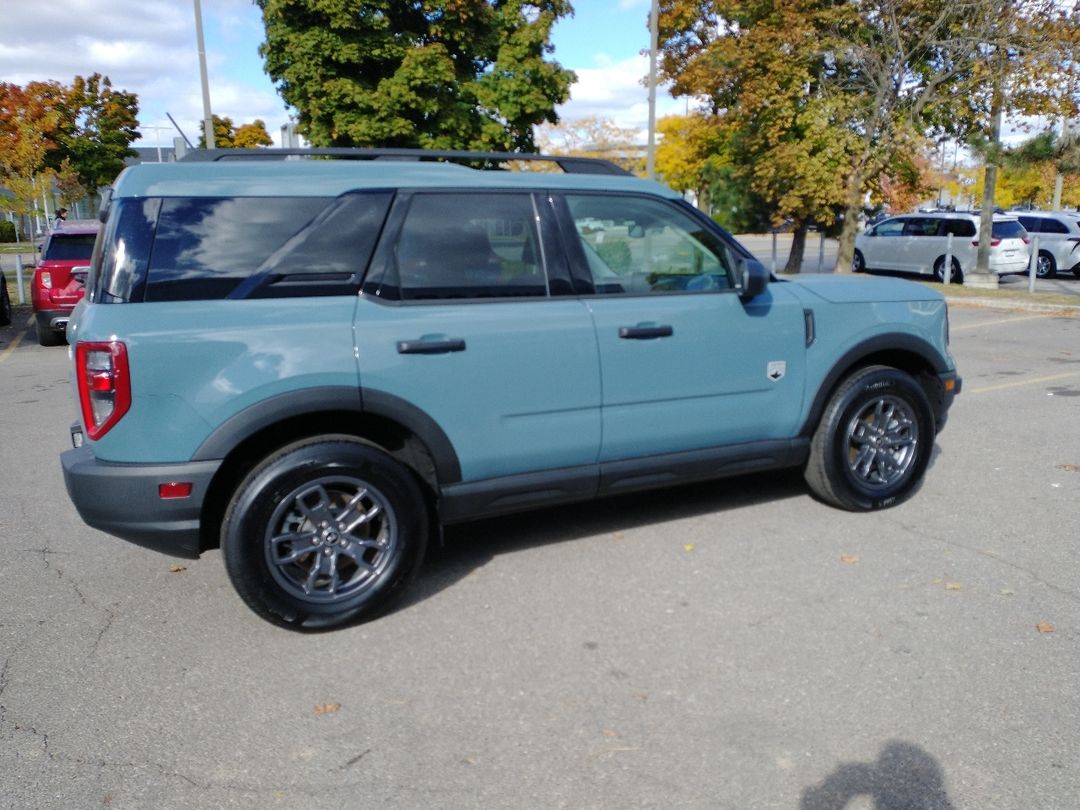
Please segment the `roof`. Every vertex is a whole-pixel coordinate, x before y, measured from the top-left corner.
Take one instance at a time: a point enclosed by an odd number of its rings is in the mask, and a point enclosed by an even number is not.
[[[90,219],[92,220],[78,220],[64,221],[59,224],[54,226],[49,235],[63,233],[77,235],[95,233],[100,229],[101,225],[99,221]]]
[[[113,197],[306,196],[318,197],[335,196],[351,191],[404,188],[475,189],[536,189],[598,191],[636,191],[678,199],[679,195],[660,184],[631,176],[513,171],[480,170],[445,162],[382,160],[231,160],[215,162],[184,162],[138,165],[124,170],[114,185]]]

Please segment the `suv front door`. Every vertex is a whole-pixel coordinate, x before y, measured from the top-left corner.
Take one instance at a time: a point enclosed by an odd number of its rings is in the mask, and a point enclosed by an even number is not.
[[[599,344],[603,398],[603,434],[600,462],[679,453],[794,436],[804,396],[806,331],[802,305],[777,282],[752,301],[742,302],[734,284],[737,253],[693,211],[676,202],[645,196],[613,194],[568,194],[558,201],[567,249],[593,319]]]

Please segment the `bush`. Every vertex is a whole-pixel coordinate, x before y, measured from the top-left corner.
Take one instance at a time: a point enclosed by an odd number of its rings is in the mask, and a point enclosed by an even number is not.
[[[16,241],[16,230],[13,222],[6,220],[0,220],[0,243],[8,243]]]

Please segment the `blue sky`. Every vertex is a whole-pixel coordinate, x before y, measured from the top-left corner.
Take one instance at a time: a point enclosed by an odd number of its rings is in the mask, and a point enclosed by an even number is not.
[[[3,0],[6,20],[0,31],[0,80],[22,84],[32,80],[55,79],[69,83],[74,75],[100,72],[111,77],[115,86],[140,95],[140,123],[145,126],[143,145],[170,144],[175,133],[165,113],[169,112],[192,141],[197,137],[202,111],[192,0],[58,0],[44,5],[37,0]],[[577,0],[575,16],[559,21],[553,34],[554,58],[579,74],[570,102],[558,111],[565,120],[600,114],[613,119],[620,126],[643,129],[647,121],[647,91],[640,81],[647,72],[647,58],[640,53],[648,46],[647,14],[650,0]],[[231,117],[236,124],[262,118],[274,137],[289,115],[264,71],[257,50],[264,34],[259,11],[250,0],[201,0],[213,113]],[[660,92],[658,114],[683,111],[686,105]]]

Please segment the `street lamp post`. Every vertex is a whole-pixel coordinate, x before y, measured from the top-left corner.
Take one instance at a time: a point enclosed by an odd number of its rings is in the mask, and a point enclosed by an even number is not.
[[[215,144],[209,92],[205,49],[202,23],[201,4],[200,0],[193,0],[200,71],[204,119],[203,123],[205,140],[207,149],[215,149]]]
[[[650,35],[648,103],[648,137],[646,163],[646,176],[650,179],[655,179],[655,147],[656,125],[656,98],[658,34],[658,19],[659,5],[658,0],[652,0],[649,22]]]

